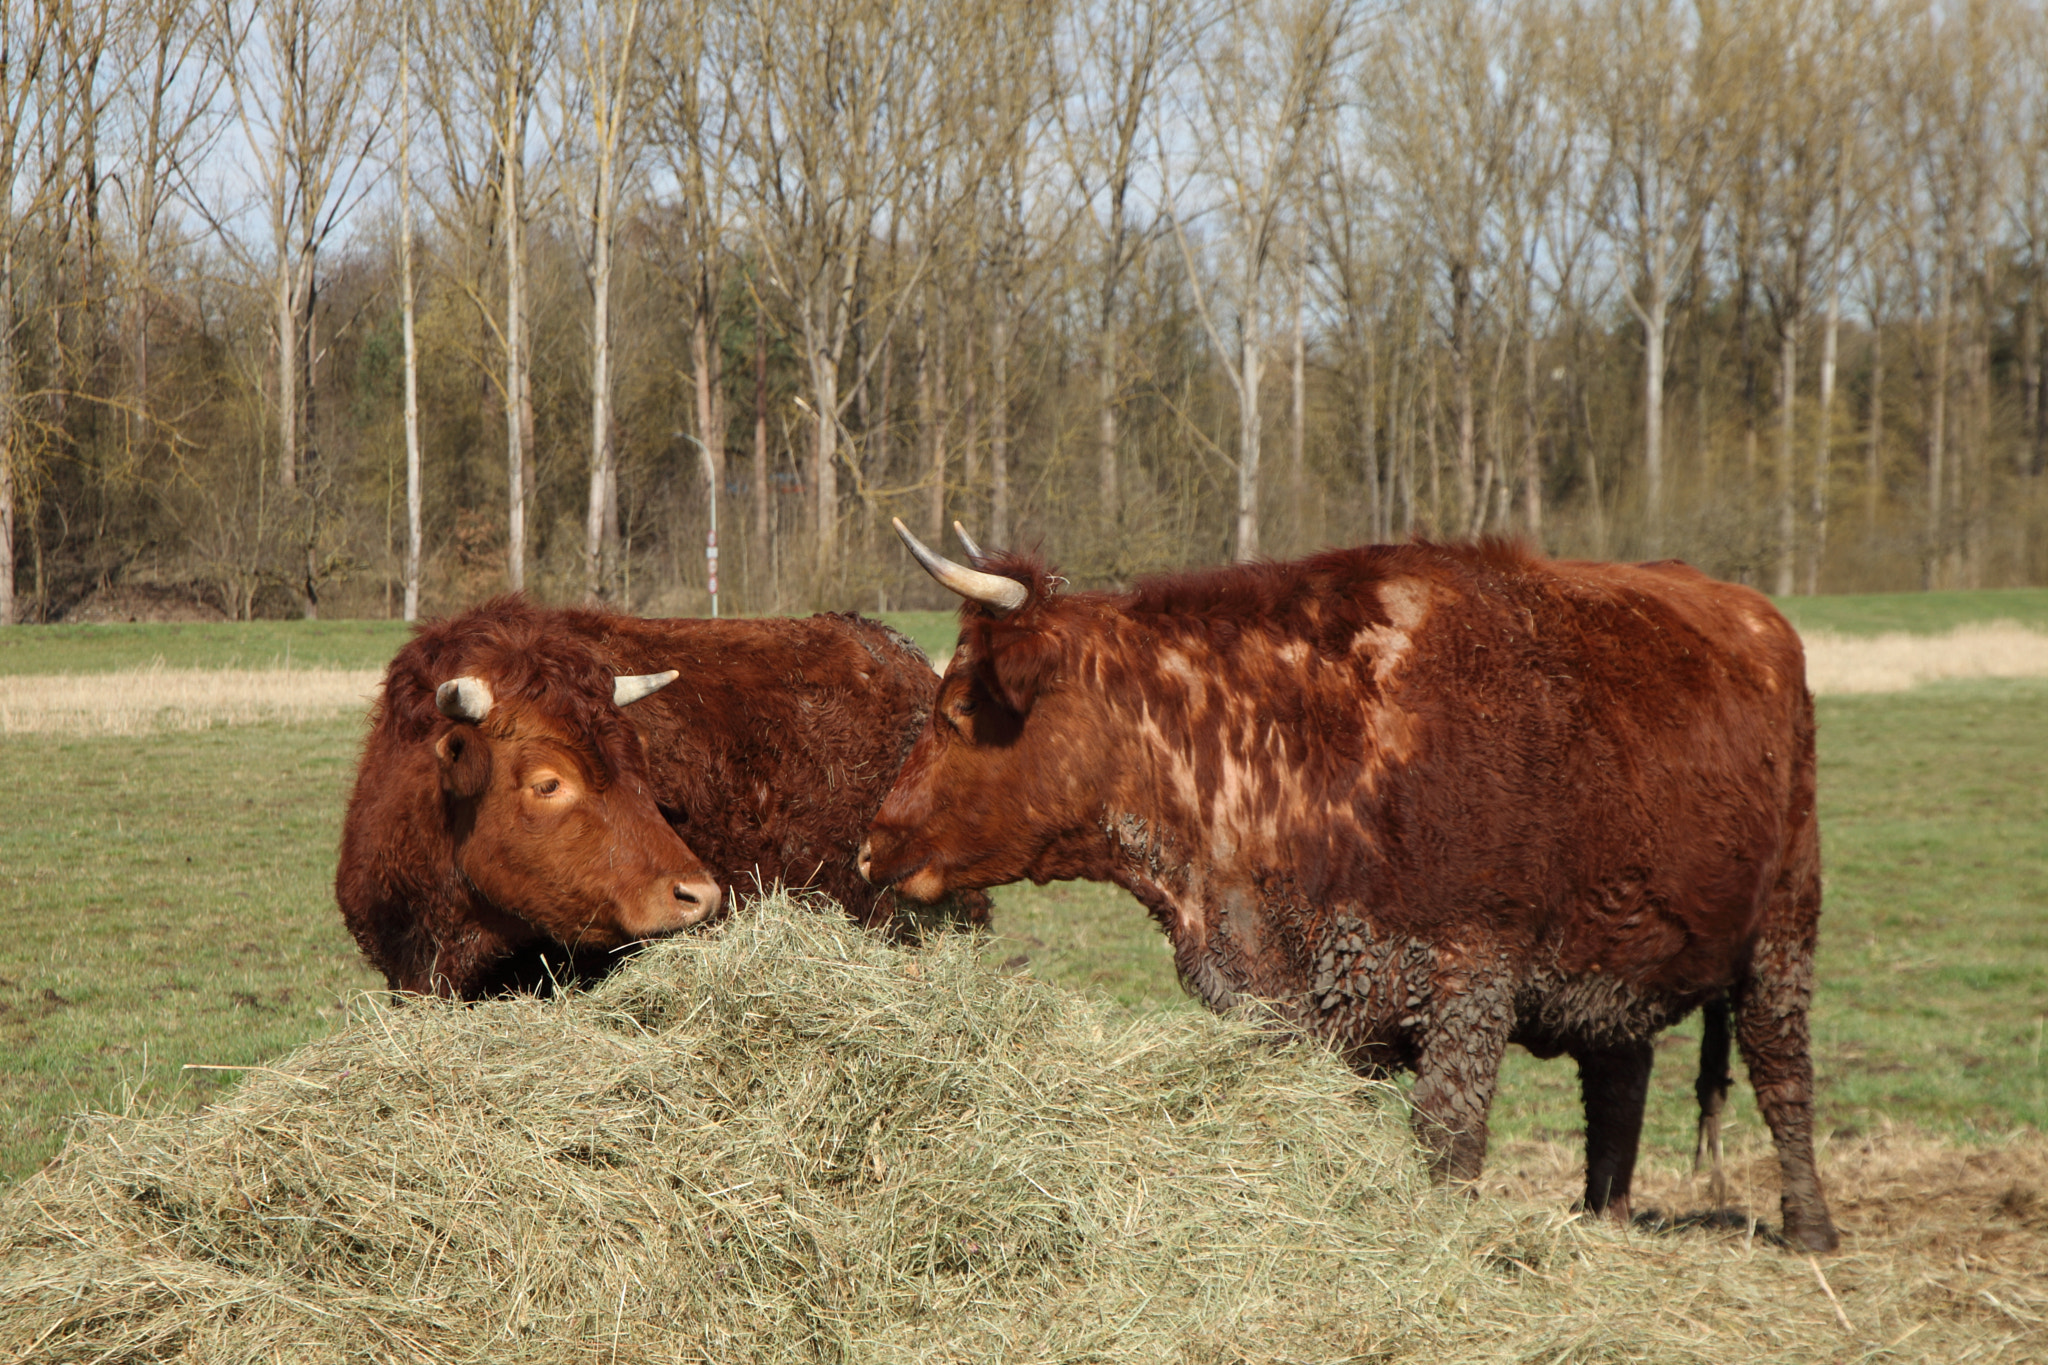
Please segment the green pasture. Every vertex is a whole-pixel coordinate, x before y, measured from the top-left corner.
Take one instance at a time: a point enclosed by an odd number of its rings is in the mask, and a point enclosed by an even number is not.
[[[51,1155],[81,1108],[202,1104],[241,1073],[230,1068],[257,1066],[331,1027],[351,993],[380,987],[341,927],[330,893],[339,818],[356,761],[360,718],[291,726],[264,724],[140,738],[0,737],[0,911],[10,928],[0,948],[0,1178],[15,1179]],[[1866,1131],[1897,1123],[1971,1140],[2048,1122],[2048,751],[2048,680],[1943,684],[1904,694],[1822,699],[1822,812],[1828,879],[1815,1029],[1823,1132]],[[1162,938],[1134,902],[1112,888],[1070,884],[1002,889],[986,959],[995,970],[1027,971],[1144,1009],[1187,1009]],[[395,623],[319,622],[223,626],[24,627],[0,632],[0,672],[92,671],[163,659],[191,665],[295,663],[377,666],[404,636]],[[1576,1083],[1570,1064],[1513,1056],[1495,1113],[1500,1136],[1563,1136],[1578,1128]],[[1665,1037],[1646,1138],[1652,1153],[1689,1145],[1694,1029],[1689,1021]],[[1998,610],[1965,619],[2026,619],[2023,594],[1979,594]],[[952,626],[944,612],[895,615],[922,637]],[[1900,618],[1870,607],[1862,619],[1891,630]],[[1756,1122],[1738,1086],[1738,1124]]]

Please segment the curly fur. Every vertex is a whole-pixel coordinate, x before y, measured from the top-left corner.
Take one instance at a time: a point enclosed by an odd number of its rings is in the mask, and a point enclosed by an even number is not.
[[[668,824],[731,896],[778,883],[820,889],[865,925],[887,925],[897,907],[893,895],[862,880],[853,865],[854,849],[926,718],[938,681],[921,650],[889,627],[848,614],[793,620],[646,620],[594,610],[544,608],[509,596],[423,626],[389,665],[345,820],[336,886],[343,917],[366,955],[397,989],[438,989],[469,998],[604,972],[617,955],[581,953],[484,901],[455,865],[455,812],[440,790],[433,745],[454,726],[434,708],[434,688],[452,676],[483,676],[502,705],[539,712],[588,759],[597,784],[645,787]],[[668,687],[622,710],[611,702],[613,677],[672,669],[683,675]],[[963,898],[958,915],[986,919],[986,897]]]
[[[1819,903],[1812,709],[1798,637],[1765,598],[1671,562],[1636,566],[1549,561],[1516,544],[1377,546],[1158,577],[1124,593],[1059,593],[1057,577],[1033,556],[991,555],[980,566],[1026,585],[1027,601],[1006,616],[972,603],[931,720],[871,831],[872,873],[918,892],[1080,876],[1128,887],[1171,935],[1182,980],[1214,1007],[1263,998],[1336,1044],[1362,1068],[1414,1068],[1419,1131],[1443,1175],[1477,1174],[1500,1051],[1511,1041],[1579,1061],[1588,1116],[1588,1205],[1626,1213],[1652,1034],[1725,992],[1783,1164],[1787,1227],[1809,1247],[1836,1240],[1813,1168],[1806,1008]]]

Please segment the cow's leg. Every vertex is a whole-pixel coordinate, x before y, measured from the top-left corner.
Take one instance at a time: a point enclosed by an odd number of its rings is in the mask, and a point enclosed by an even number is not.
[[[1708,1191],[1709,1202],[1716,1208],[1726,1205],[1728,1195],[1722,1137],[1722,1121],[1732,1080],[1730,1069],[1730,1011],[1726,996],[1716,996],[1701,1007],[1702,1039],[1695,1091],[1699,1112],[1693,1170],[1696,1177],[1703,1159],[1712,1159]]]
[[[1586,1125],[1586,1176],[1584,1206],[1592,1212],[1605,1212],[1618,1221],[1626,1223],[1631,1215],[1630,1191],[1653,1058],[1652,1046],[1646,1038],[1603,1049],[1576,1050]]]
[[[1826,1206],[1813,1151],[1812,1073],[1808,1016],[1812,989],[1812,942],[1810,934],[1803,942],[1769,938],[1757,945],[1747,978],[1736,997],[1736,1037],[1756,1091],[1760,1109],[1773,1137],[1781,1167],[1781,1208],[1786,1239],[1812,1251],[1828,1251],[1838,1247],[1839,1238]]]
[[[1415,1130],[1429,1160],[1432,1180],[1476,1181],[1482,1170],[1488,1141],[1488,1116],[1511,1023],[1510,994],[1503,988],[1468,988],[1447,999],[1440,995],[1415,1064],[1417,1079],[1412,1094]]]

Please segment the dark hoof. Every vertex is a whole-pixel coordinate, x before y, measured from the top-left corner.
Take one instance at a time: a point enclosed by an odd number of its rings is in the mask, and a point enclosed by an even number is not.
[[[1824,1221],[1813,1224],[1786,1227],[1789,1240],[1804,1250],[1815,1253],[1826,1253],[1838,1250],[1840,1241],[1839,1234],[1830,1222]]]

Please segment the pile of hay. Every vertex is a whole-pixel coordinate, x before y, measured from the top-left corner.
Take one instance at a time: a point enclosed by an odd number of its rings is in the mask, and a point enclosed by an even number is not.
[[[1841,1359],[1914,1333],[1899,1355],[1996,1358],[2006,1347],[1962,1315],[1923,1321],[1910,1287],[1858,1303],[1852,1336],[1804,1262],[1746,1239],[1656,1237],[1601,1227],[1428,1188],[1397,1097],[1365,1086],[1311,1046],[1270,1047],[1253,1026],[1192,1013],[1150,1018],[980,966],[963,936],[900,951],[827,914],[776,897],[707,935],[660,945],[589,995],[459,1006],[366,1004],[348,1028],[250,1076],[228,1099],[196,1117],[94,1119],[57,1163],[0,1202],[0,1357],[40,1361],[281,1360],[495,1361],[1562,1360],[1744,1361]]]

